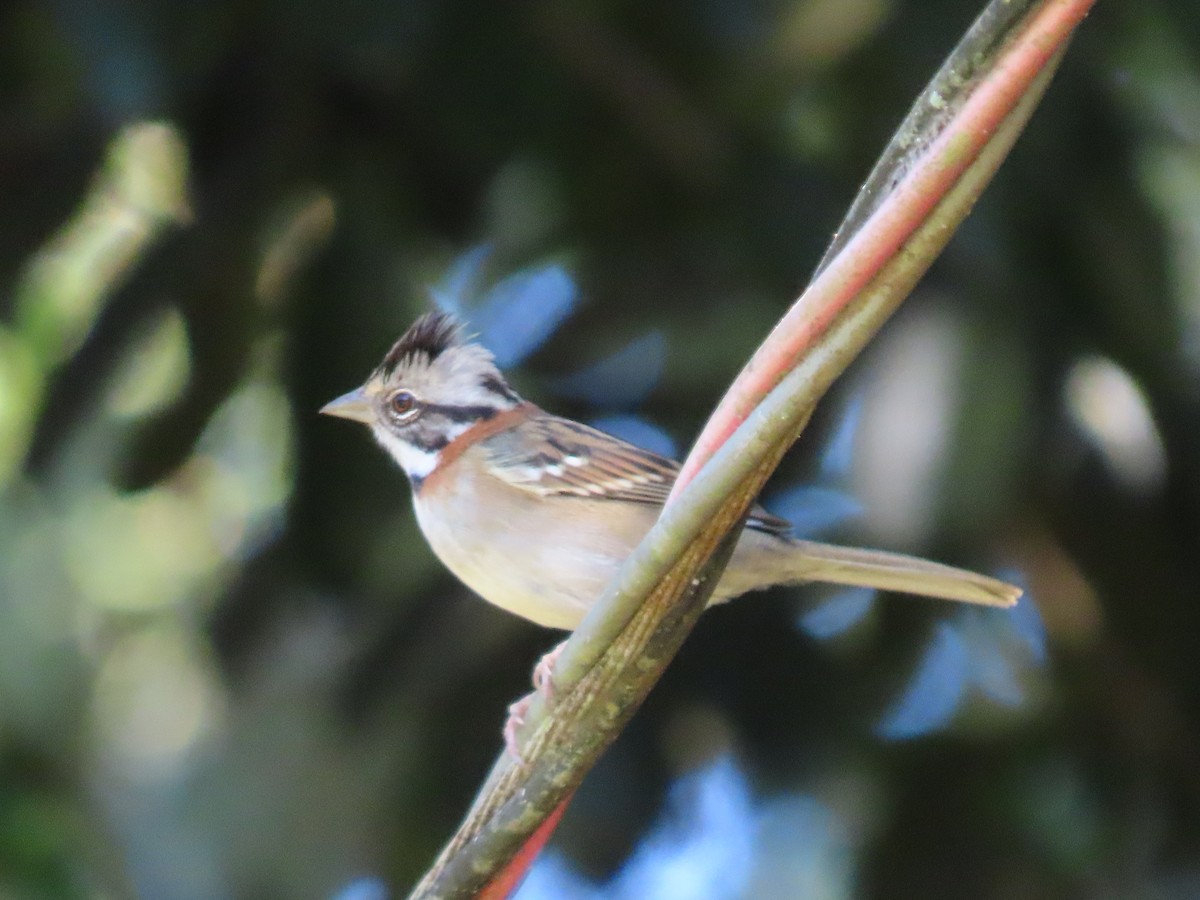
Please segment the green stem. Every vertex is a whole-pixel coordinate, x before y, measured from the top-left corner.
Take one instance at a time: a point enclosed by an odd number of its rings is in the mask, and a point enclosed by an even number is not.
[[[981,18],[992,29],[982,37],[974,28],[972,38],[1002,49],[973,85],[962,86],[970,96],[953,99],[954,112],[916,160],[904,158],[911,171],[887,198],[873,205],[855,234],[838,237],[843,249],[820,272],[800,302],[818,287],[836,298],[817,331],[802,322],[808,337],[802,353],[772,338],[754,359],[775,374],[752,382],[750,393],[728,394],[712,420],[739,423],[712,443],[699,442],[684,471],[695,476],[671,503],[567,644],[556,666],[553,711],[535,697],[519,735],[526,766],[501,755],[462,826],[411,896],[422,898],[479,896],[572,791],[642,701],[696,621],[736,539],[744,514],[781,458],[803,428],[816,403],[926,271],[996,171],[1043,93],[1071,32],[1091,0],[1047,0],[1018,19],[988,14],[1012,4],[995,0]],[[849,280],[837,261],[847,256],[857,275]],[[998,71],[1011,81],[998,86],[989,81]],[[982,123],[988,123],[984,140],[976,141]],[[986,88],[982,102],[971,91]],[[912,177],[923,192],[913,196]],[[964,155],[963,142],[976,149]]]

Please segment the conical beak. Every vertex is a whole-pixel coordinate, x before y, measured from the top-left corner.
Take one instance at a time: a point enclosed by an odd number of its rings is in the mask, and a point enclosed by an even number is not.
[[[370,425],[374,420],[374,415],[371,403],[360,387],[339,397],[328,403],[320,409],[320,413],[344,418]]]

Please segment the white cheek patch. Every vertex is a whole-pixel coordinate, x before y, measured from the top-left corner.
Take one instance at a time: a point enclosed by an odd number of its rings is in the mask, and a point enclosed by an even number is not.
[[[433,472],[438,463],[441,454],[437,451],[426,451],[402,440],[385,428],[374,427],[372,430],[377,441],[397,462],[411,479],[422,480]]]

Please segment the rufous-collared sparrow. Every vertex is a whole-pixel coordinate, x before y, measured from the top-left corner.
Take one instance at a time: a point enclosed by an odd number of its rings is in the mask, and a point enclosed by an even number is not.
[[[363,386],[327,404],[320,412],[363,422],[407,474],[411,483],[417,521],[434,552],[459,579],[487,601],[541,625],[570,630],[578,625],[618,568],[653,525],[677,475],[678,463],[570,419],[558,417],[519,397],[507,383],[486,347],[463,339],[459,321],[437,311],[420,317],[391,349]],[[821,582],[868,587],[995,606],[1012,606],[1021,589],[987,576],[904,555],[816,543],[788,536],[789,523],[755,506],[709,603],[719,603],[750,591],[781,584]]]

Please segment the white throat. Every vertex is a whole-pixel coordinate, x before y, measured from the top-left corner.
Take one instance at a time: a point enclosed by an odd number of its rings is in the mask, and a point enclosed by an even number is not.
[[[401,438],[385,427],[373,426],[372,431],[377,441],[393,458],[413,482],[424,480],[435,470],[440,460],[441,450],[427,449],[420,447]],[[471,427],[473,423],[455,423],[443,433],[448,444]]]
[[[422,480],[435,470],[440,456],[440,451],[428,451],[417,447],[401,439],[385,428],[375,427],[372,430],[376,439],[404,470],[410,479]]]

